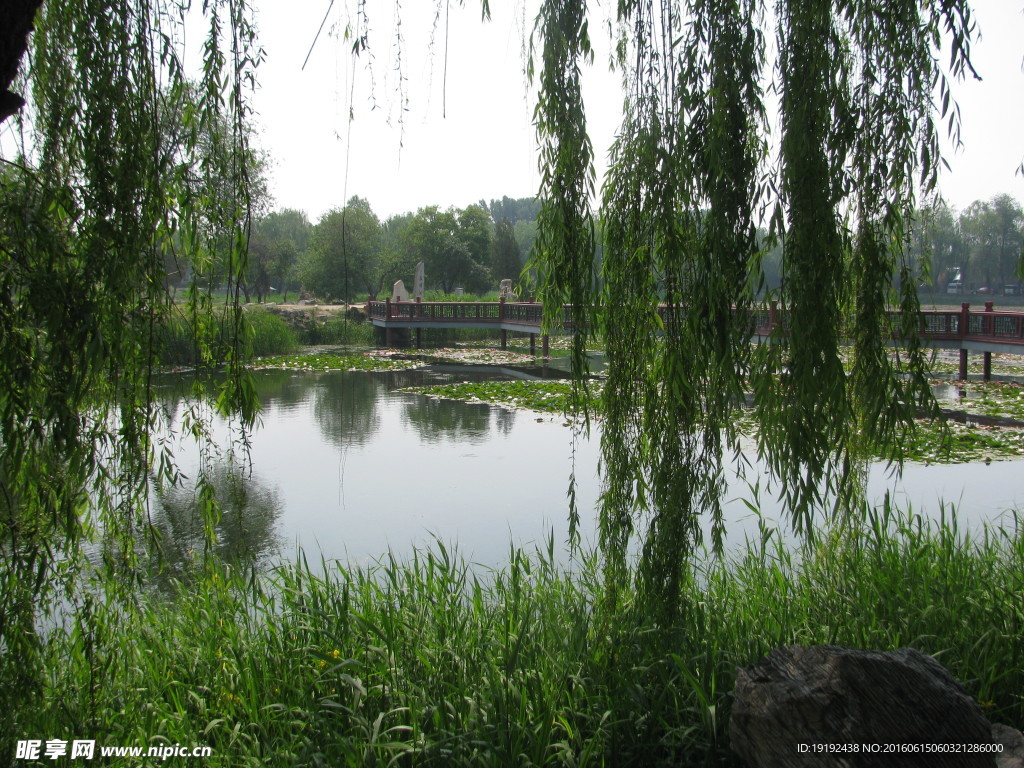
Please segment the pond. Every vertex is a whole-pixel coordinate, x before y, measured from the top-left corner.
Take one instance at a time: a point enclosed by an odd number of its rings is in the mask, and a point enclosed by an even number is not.
[[[429,368],[386,372],[332,372],[256,371],[255,378],[263,409],[260,426],[252,433],[249,462],[221,454],[208,461],[209,475],[224,501],[225,514],[219,532],[219,548],[224,554],[243,555],[265,562],[293,557],[300,547],[310,562],[339,558],[363,565],[392,550],[401,557],[437,538],[477,563],[498,567],[506,561],[510,545],[546,547],[549,535],[566,560],[568,479],[575,466],[583,542],[593,541],[600,482],[597,474],[599,433],[573,441],[573,432],[560,417],[487,405],[434,399],[400,391],[404,387],[472,380],[534,376],[529,369],[434,365]],[[951,465],[908,464],[901,479],[893,479],[882,464],[869,469],[868,497],[878,503],[888,490],[897,505],[937,517],[944,502],[956,503],[961,526],[978,526],[1024,504],[1019,461]],[[186,560],[202,542],[191,487],[157,494],[154,519],[164,534],[172,560]],[[758,520],[743,499],[750,496],[747,481],[733,479],[726,508],[728,546],[758,536]],[[159,393],[179,430],[187,380],[169,375],[161,382]],[[764,520],[785,530],[780,504],[762,490],[760,506]],[[195,446],[182,442],[176,450],[182,470],[192,478],[200,463]],[[227,424],[216,421],[214,434],[223,446],[231,441]],[[745,479],[766,483],[754,466]]]

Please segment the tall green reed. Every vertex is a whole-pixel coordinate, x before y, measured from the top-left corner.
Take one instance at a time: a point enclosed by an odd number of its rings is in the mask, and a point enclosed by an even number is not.
[[[1024,543],[1016,520],[974,532],[959,527],[952,508],[937,522],[883,505],[857,523],[836,524],[805,546],[787,544],[769,529],[730,558],[693,560],[679,626],[661,627],[645,621],[630,597],[611,618],[594,612],[600,570],[593,555],[559,566],[553,539],[531,552],[513,547],[503,568],[481,568],[440,540],[404,559],[392,553],[364,567],[299,558],[265,573],[210,561],[187,580],[144,593],[131,606],[84,596],[45,640],[48,680],[33,707],[18,711],[15,738],[96,738],[100,744],[193,743],[214,747],[206,765],[734,765],[726,733],[735,672],[778,645],[828,643],[882,649],[910,646],[935,655],[980,699],[993,720],[1024,726],[1024,668],[1020,638],[1024,632]]]

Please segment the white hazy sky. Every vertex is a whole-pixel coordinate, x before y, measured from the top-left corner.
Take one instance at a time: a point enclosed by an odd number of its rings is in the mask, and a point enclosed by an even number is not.
[[[380,218],[430,205],[463,207],[483,199],[533,196],[538,190],[537,148],[532,121],[533,97],[525,82],[525,41],[533,27],[537,0],[491,0],[492,21],[480,22],[480,0],[466,0],[437,15],[438,0],[366,0],[370,26],[370,51],[353,60],[350,42],[341,38],[355,0],[255,0],[259,38],[267,57],[258,70],[259,87],[254,98],[260,146],[270,152],[272,207],[303,209],[313,222],[354,194],[367,198]],[[960,211],[973,201],[1008,192],[1024,204],[1024,177],[1016,172],[1024,158],[1024,0],[972,0],[979,32],[971,54],[981,78],[953,84],[962,115],[962,148],[945,147],[949,167],[940,177],[940,188],[948,202]],[[597,55],[584,74],[584,96],[599,182],[621,113],[619,78],[608,71],[608,13],[613,0],[590,1],[591,35]],[[190,28],[191,59],[202,41],[203,29]],[[327,21],[303,69],[325,14]],[[401,5],[402,26],[396,26],[395,7]],[[397,57],[399,35],[402,40],[400,69]]]
[[[404,117],[396,63],[395,2],[368,1],[371,54],[352,62],[350,43],[339,38],[348,16],[344,0],[336,0],[304,71],[301,67],[331,0],[261,0],[256,21],[267,58],[258,73],[260,88],[254,99],[262,134],[260,141],[273,157],[272,188],[275,206],[302,209],[314,220],[355,193],[368,199],[380,218],[432,204],[464,206],[482,199],[534,196],[539,185],[531,101],[524,78],[524,29],[531,30],[535,12],[520,0],[492,0],[493,20],[480,22],[479,0],[466,0],[466,8],[450,8],[446,64],[443,14],[435,26],[435,0],[407,0],[402,6]],[[1019,0],[976,0],[973,4],[981,35],[973,49],[973,61],[984,81],[959,83],[954,91],[963,112],[962,150],[946,152],[950,168],[939,182],[946,199],[960,210],[974,200],[1008,192],[1024,203],[1024,178],[1014,173],[1024,158],[1024,4]],[[600,46],[584,83],[588,119],[600,171],[616,127],[621,102],[617,76],[607,73],[607,3],[591,3],[591,35]],[[354,117],[350,126],[347,118],[350,103]]]

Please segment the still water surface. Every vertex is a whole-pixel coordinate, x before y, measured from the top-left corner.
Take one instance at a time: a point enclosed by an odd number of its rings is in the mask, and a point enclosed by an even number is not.
[[[428,370],[385,372],[323,372],[260,371],[254,374],[263,406],[262,423],[251,436],[250,466],[222,457],[211,462],[211,476],[226,504],[220,532],[221,551],[265,561],[292,557],[300,546],[310,561],[339,558],[364,565],[391,550],[401,557],[437,538],[479,564],[499,567],[507,558],[510,544],[545,547],[549,534],[563,553],[567,534],[567,487],[574,460],[583,541],[593,541],[600,483],[597,473],[599,434],[573,444],[572,430],[558,417],[479,404],[437,400],[399,391],[403,387],[479,379],[522,377],[523,373],[509,369],[473,371],[462,367],[436,366]],[[957,503],[961,526],[999,520],[1005,511],[1024,506],[1024,463],[998,462],[988,465],[907,465],[901,480],[890,478],[883,465],[870,468],[868,497],[879,502],[888,489],[896,503],[935,516],[945,501]],[[191,490],[178,490],[158,496],[155,521],[165,532],[173,558],[185,559],[200,540]],[[746,481],[732,481],[726,513],[729,545],[738,547],[746,535],[756,539],[759,522],[742,499],[749,495]],[[160,393],[179,429],[186,381],[167,377]],[[194,476],[199,460],[195,448],[183,443],[176,451],[185,474]],[[761,508],[764,519],[785,529],[779,504],[762,492]],[[224,445],[230,440],[226,424],[218,423],[214,432]],[[757,479],[757,469],[747,471],[748,481]]]

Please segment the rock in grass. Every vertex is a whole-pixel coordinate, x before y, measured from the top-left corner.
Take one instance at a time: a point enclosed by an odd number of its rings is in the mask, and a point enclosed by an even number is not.
[[[729,730],[733,749],[752,768],[815,766],[822,768],[866,768],[874,766],[995,767],[995,752],[950,751],[962,749],[957,745],[993,744],[991,726],[972,697],[935,659],[912,649],[881,652],[829,646],[789,646],[776,649],[756,664],[738,671]]]
[[[992,724],[992,735],[993,741],[1001,745],[1003,749],[1002,753],[997,754],[996,761],[997,768],[1024,768],[1024,735],[1019,731],[1003,724]]]

